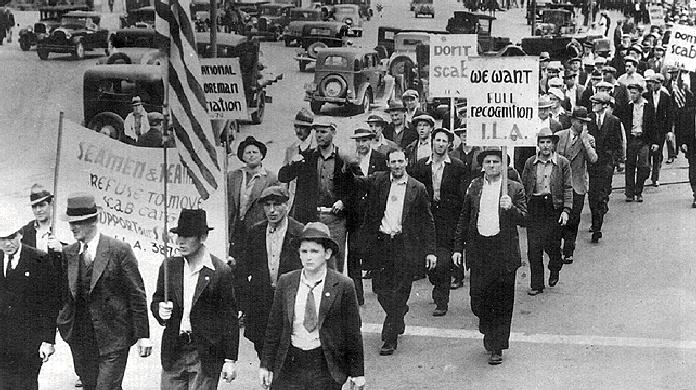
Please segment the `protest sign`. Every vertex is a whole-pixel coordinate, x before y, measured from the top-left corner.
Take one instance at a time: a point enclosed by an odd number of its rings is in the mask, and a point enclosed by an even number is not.
[[[538,115],[538,59],[533,57],[500,57],[496,58],[479,58],[470,60],[468,64],[468,85],[466,89],[468,97],[467,144],[483,146],[535,146],[539,122]]]
[[[683,68],[689,71],[696,71],[696,27],[681,25],[675,25],[672,30],[672,33],[668,42],[665,57],[665,65],[673,65],[679,68]]]
[[[67,208],[67,198],[70,193],[80,192],[92,194],[101,208],[98,217],[99,232],[129,243],[140,263],[152,261],[158,265],[164,256],[178,255],[178,251],[170,245],[165,254],[164,241],[164,181],[167,174],[167,228],[176,226],[181,208],[200,208],[206,210],[208,225],[216,229],[211,232],[206,244],[211,253],[226,260],[225,213],[225,188],[219,188],[207,201],[201,199],[196,188],[181,163],[176,148],[168,148],[168,165],[164,166],[162,149],[137,147],[120,142],[66,120],[62,132],[56,192],[58,214],[64,213]],[[66,242],[74,242],[68,223],[58,219],[56,226],[57,237]],[[225,156],[224,148],[218,148],[219,156]],[[224,183],[221,176],[217,182]]]
[[[665,22],[664,8],[661,6],[655,6],[653,5],[648,8],[650,20],[650,24],[653,26],[664,26]]]
[[[210,58],[206,59],[200,59],[202,78],[202,85],[205,95],[207,108],[210,115],[211,119],[230,119],[249,120],[249,116],[248,109],[239,62],[239,58]]]
[[[429,95],[433,97],[465,97],[465,92],[466,78],[468,77],[467,64],[469,57],[478,57],[478,36],[475,34],[430,34],[429,55],[430,60],[429,73]]]

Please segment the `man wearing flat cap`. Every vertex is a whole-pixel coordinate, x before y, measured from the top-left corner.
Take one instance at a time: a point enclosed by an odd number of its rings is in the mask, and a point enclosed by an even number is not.
[[[228,383],[235,379],[238,353],[239,333],[233,276],[232,272],[226,263],[209,252],[205,242],[212,228],[207,225],[205,209],[181,209],[176,227],[169,230],[176,235],[175,243],[181,255],[167,258],[160,265],[156,289],[150,308],[155,319],[165,327],[162,337],[161,352],[162,371],[160,389],[164,389],[217,390],[220,377]]]
[[[128,114],[124,120],[124,135],[127,143],[135,144],[141,136],[150,130],[150,125],[147,117],[147,113],[139,96],[133,96],[131,105],[132,107],[132,112]]]
[[[331,236],[327,226],[319,222],[312,222],[307,224],[295,243],[303,267],[283,275],[279,278],[269,318],[259,373],[262,388],[275,390],[304,389],[340,390],[347,381],[352,389],[361,390],[365,387],[363,342],[360,327],[361,320],[353,281],[328,267],[327,263],[339,245]]]
[[[76,371],[80,376],[86,390],[120,390],[130,347],[137,342],[139,355],[143,357],[149,356],[152,348],[149,338],[149,329],[145,289],[134,253],[127,243],[100,233],[97,223],[100,211],[93,195],[82,193],[69,194],[67,201],[67,210],[63,217],[68,223],[77,242],[64,248],[63,255],[67,270],[64,282],[63,303],[57,320],[58,328],[62,337],[70,346],[76,366]]]
[[[409,126],[414,126],[412,119],[414,116],[419,115],[416,113],[420,112],[419,98],[419,94],[416,90],[408,89],[402,95],[402,101],[406,109],[405,113],[406,119],[405,123]]]
[[[435,126],[435,119],[431,116],[423,112],[418,112],[416,116],[413,116],[412,123],[418,134],[418,140],[414,141],[405,148],[404,150],[407,156],[409,166],[413,166],[419,159],[429,157],[432,151],[431,140],[431,133]]]
[[[257,140],[253,136],[249,136],[240,143],[237,150],[237,157],[246,165],[228,173],[227,183],[228,191],[229,232],[230,254],[236,258],[242,254],[240,246],[244,245],[246,232],[255,224],[264,220],[263,206],[259,203],[259,197],[265,188],[280,184],[275,173],[267,170],[263,166],[263,161],[266,157],[267,149],[265,144]]]
[[[648,88],[644,95],[645,100],[651,105],[654,110],[654,124],[655,126],[656,144],[650,146],[649,159],[649,164],[651,167],[651,179],[653,186],[659,187],[660,183],[660,172],[663,159],[663,148],[666,140],[671,156],[675,154],[676,149],[674,133],[671,133],[671,137],[666,137],[673,127],[673,120],[674,110],[671,97],[663,86],[664,80],[664,76],[660,73],[653,73],[647,80],[647,84]],[[653,147],[657,144],[657,148]]]
[[[402,148],[404,148],[414,141],[418,139],[418,134],[413,127],[407,124],[406,119],[406,107],[400,102],[393,101],[389,103],[389,107],[384,111],[389,114],[392,122],[384,130],[384,136],[395,143]]]
[[[638,68],[639,62],[636,58],[630,57],[626,57],[625,61],[626,73],[623,74],[616,80],[621,84],[627,87],[629,84],[634,83],[639,84],[643,88],[645,88],[645,81],[642,75],[638,72]]]
[[[375,114],[371,114],[366,121],[370,130],[375,136],[372,142],[372,149],[386,156],[386,154],[389,150],[399,147],[396,143],[386,138],[384,132],[388,124],[388,122],[381,115]]]
[[[291,161],[293,157],[310,149],[316,148],[316,139],[313,132],[312,125],[314,119],[314,115],[310,111],[303,107],[296,115],[293,121],[294,131],[297,140],[286,148],[283,165],[288,165]],[[292,210],[296,189],[296,179],[287,184],[289,196],[288,207]]]
[[[0,255],[2,268],[0,277],[0,390],[38,390],[37,380],[42,364],[47,361],[54,352],[56,325],[56,319],[60,305],[59,276],[60,272],[44,252],[22,243],[21,223],[13,206],[5,205],[2,209],[2,219],[0,219]]]

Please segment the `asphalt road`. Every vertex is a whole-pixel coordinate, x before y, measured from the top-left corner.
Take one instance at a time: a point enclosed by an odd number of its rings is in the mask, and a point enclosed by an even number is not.
[[[685,161],[682,155],[675,165],[664,168],[663,183],[676,183],[646,190],[644,204],[625,203],[619,190],[613,193],[603,239],[599,245],[589,244],[589,215],[586,207],[581,225],[575,264],[564,267],[559,284],[536,297],[527,296],[529,270],[526,264],[519,270],[510,349],[504,354],[505,362],[499,366],[488,366],[475,319],[469,307],[468,288],[453,291],[448,316],[433,319],[429,281],[416,281],[411,297],[406,332],[394,357],[378,357],[380,324],[384,317],[374,294],[368,291],[362,313],[368,389],[694,389],[696,381],[696,275],[693,264],[696,251],[696,211],[690,208],[690,190],[686,183]],[[82,118],[82,74],[97,61],[100,52],[76,62],[67,55],[52,54],[50,61],[40,61],[34,51],[22,52],[16,43],[0,47],[0,92],[0,201],[25,205],[30,185],[36,181],[51,186],[59,111],[63,111],[66,118],[79,122]],[[276,170],[281,163],[283,148],[293,140],[291,120],[298,109],[308,105],[302,101],[304,84],[312,80],[313,72],[300,73],[291,57],[297,48],[287,48],[279,42],[262,44],[266,64],[285,78],[267,90],[275,101],[268,107],[263,125],[242,127],[240,138],[252,133],[270,146],[265,166]],[[405,0],[384,1],[383,15],[365,23],[364,37],[355,41],[355,45],[375,46],[377,25],[412,26],[439,30],[459,4],[452,0],[437,1],[435,19],[414,19]],[[40,377],[40,389],[71,389],[74,379],[68,347],[60,341],[57,352],[45,366]],[[132,355],[126,371],[124,389],[159,389],[159,347],[147,360]],[[258,366],[252,346],[242,337],[237,380],[221,389],[250,389],[258,387],[257,372]],[[510,36],[514,43],[528,32],[521,9],[498,13],[493,35]],[[324,112],[337,115],[339,145],[351,148],[348,136],[366,115],[351,117],[330,109]],[[162,329],[151,320],[153,342],[158,346]],[[20,14],[17,21],[23,24],[33,22],[31,14]],[[615,187],[622,186],[622,176],[616,175]],[[522,254],[527,249],[522,233]],[[231,167],[239,164],[231,155]],[[22,211],[30,218],[28,205]]]

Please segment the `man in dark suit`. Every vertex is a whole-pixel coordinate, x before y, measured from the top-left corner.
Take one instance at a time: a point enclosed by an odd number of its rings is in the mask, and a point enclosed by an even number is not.
[[[366,232],[364,227],[366,211],[368,207],[366,191],[351,191],[346,208],[347,212],[348,248],[347,264],[348,268],[348,274],[355,283],[357,297],[359,305],[364,305],[364,292],[362,280],[362,269],[370,271],[374,268],[371,260],[364,236]],[[355,140],[357,162],[363,175],[367,176],[379,171],[387,171],[386,156],[376,150],[372,150],[371,145],[377,135],[370,130],[359,127],[350,138]]]
[[[597,92],[596,85],[602,81],[602,73],[598,70],[594,70],[591,74],[588,82],[583,92],[578,105],[586,108],[588,112],[591,110],[591,106],[590,97]]]
[[[450,158],[447,153],[450,146],[454,141],[454,133],[444,128],[436,128],[431,135],[432,153],[430,157],[423,158],[417,161],[410,171],[413,178],[424,184],[428,192],[431,211],[434,221],[437,251],[436,255],[439,260],[434,269],[430,271],[429,276],[430,281],[433,285],[432,297],[436,305],[432,315],[437,317],[447,315],[449,300],[451,257],[453,252],[454,232],[461,208],[468,176],[463,162],[455,158]]]
[[[176,237],[176,244],[182,256],[166,258],[160,267],[156,289],[150,308],[155,319],[165,327],[162,338],[161,353],[162,372],[161,377],[161,389],[217,390],[220,377],[229,383],[236,377],[236,363],[238,352],[239,332],[232,272],[225,262],[210,253],[204,244],[211,229],[207,224],[205,211],[201,209],[182,209],[176,226],[170,230]]]
[[[663,90],[664,76],[660,73],[655,73],[647,78],[646,82],[649,90],[643,95],[653,109],[654,139],[655,143],[650,146],[650,150],[651,180],[653,185],[657,187],[660,185],[660,172],[663,159],[663,149],[665,142],[667,133],[672,127],[673,117],[674,113],[670,95]]]
[[[473,179],[465,196],[455,235],[453,260],[456,265],[462,265],[462,254],[466,246],[466,268],[471,270],[470,284],[471,309],[479,319],[479,330],[484,335],[483,342],[485,349],[490,352],[489,364],[502,364],[502,350],[509,348],[509,338],[513,309],[516,271],[521,265],[521,258],[517,225],[522,225],[526,216],[526,208],[524,190],[521,184],[511,180],[507,180],[507,188],[503,187],[501,175],[502,165],[502,152],[498,149],[489,149],[481,152],[478,159],[484,170],[484,175]]]
[[[22,244],[21,224],[13,208],[7,207],[2,209],[3,217],[0,221],[0,254],[2,269],[0,276],[0,390],[37,390],[38,386],[37,379],[43,362],[47,361],[54,352],[55,336],[55,322],[60,304],[57,271],[46,254],[32,247]]]
[[[564,70],[563,80],[564,84],[563,89],[565,96],[569,99],[570,103],[570,108],[565,110],[569,112],[575,107],[581,104],[582,99],[582,95],[585,89],[584,84],[577,84],[577,72],[569,69]]]
[[[137,342],[140,356],[147,357],[151,352],[146,298],[144,286],[133,251],[129,245],[120,240],[101,234],[96,226],[99,212],[93,195],[77,193],[69,195],[67,202],[67,212],[62,218],[68,222],[77,242],[64,248],[63,255],[66,266],[62,307],[57,320],[58,328],[63,339],[70,345],[79,374],[86,390],[120,390],[130,347]]]
[[[259,358],[263,350],[264,336],[278,278],[285,273],[301,268],[301,264],[297,250],[293,245],[293,240],[302,233],[304,225],[288,216],[288,205],[289,195],[283,186],[273,186],[265,189],[259,200],[264,209],[266,220],[254,225],[247,236],[244,259],[240,259],[236,273],[238,290],[237,295],[241,310],[245,313],[245,323],[244,336],[252,342]]]
[[[392,122],[386,126],[383,133],[384,137],[392,141],[402,148],[404,148],[414,141],[418,139],[418,134],[415,129],[409,126],[406,121],[406,107],[401,102],[393,101],[389,103],[389,107],[384,111],[389,114]]]
[[[611,96],[605,92],[598,92],[591,98],[592,106],[591,122],[588,123],[588,131],[595,139],[598,158],[596,162],[588,164],[589,184],[588,199],[592,217],[591,229],[592,233],[592,243],[598,243],[602,235],[601,229],[603,224],[604,216],[608,211],[608,203],[612,188],[611,184],[613,176],[615,159],[621,156],[623,151],[622,140],[621,121],[615,116],[606,111],[611,103]]]
[[[388,156],[388,165],[391,172],[379,172],[367,177],[353,177],[356,187],[367,191],[369,208],[367,212],[366,221],[367,236],[372,237],[372,242],[368,244],[372,251],[372,256],[379,264],[373,278],[374,289],[378,296],[378,300],[386,314],[382,330],[382,338],[384,342],[379,355],[392,355],[397,346],[397,337],[405,331],[404,317],[408,310],[407,302],[410,294],[413,275],[420,271],[425,266],[430,270],[436,267],[435,229],[429,203],[429,195],[424,185],[407,174],[406,169],[407,163],[405,153],[400,149],[391,152]],[[351,172],[360,176],[361,172],[355,172],[355,165],[351,165]]]
[[[360,328],[361,320],[354,287],[352,280],[327,267],[327,263],[333,252],[338,250],[338,244],[331,238],[328,227],[322,223],[312,222],[307,224],[297,242],[302,269],[293,271],[280,277],[269,317],[260,369],[261,386],[265,389],[307,389],[340,390],[348,379],[352,389],[363,389],[365,385],[363,343]]]

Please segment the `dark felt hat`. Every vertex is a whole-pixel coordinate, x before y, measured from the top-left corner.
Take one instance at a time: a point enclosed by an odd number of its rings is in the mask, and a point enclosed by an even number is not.
[[[640,92],[644,91],[643,90],[643,86],[640,83],[632,82],[625,87],[629,90],[636,90]]]
[[[274,199],[282,201],[280,202],[285,202],[289,200],[289,194],[287,190],[284,186],[269,186],[263,190],[258,200],[261,204],[262,203],[269,199]]]
[[[207,225],[206,218],[206,212],[202,209],[182,209],[178,219],[177,226],[170,229],[170,232],[183,237],[195,237],[205,234],[214,229]]]
[[[30,197],[30,205],[32,206],[38,203],[45,201],[50,201],[54,196],[42,186],[38,184],[34,184],[31,188]]]
[[[388,113],[394,111],[401,111],[406,112],[406,108],[401,101],[390,101],[388,108],[384,111]]]
[[[239,144],[237,152],[237,156],[240,161],[244,161],[243,158],[243,153],[247,146],[253,145],[259,148],[263,158],[265,158],[267,152],[267,148],[265,144],[257,140],[253,136],[249,136]]]
[[[592,120],[588,117],[588,113],[587,108],[582,106],[578,106],[573,109],[571,114],[566,116],[572,119],[576,119],[585,122],[589,122]],[[538,134],[541,134],[541,130],[540,133]]]
[[[493,155],[497,156],[502,159],[502,150],[498,147],[488,147],[481,151],[477,157],[477,161],[479,165],[482,165],[483,161],[487,156],[492,155]]]
[[[376,138],[376,134],[371,131],[371,130],[363,128],[359,128],[354,131],[354,134],[349,137],[352,139],[372,138]]]
[[[96,206],[95,198],[93,195],[85,193],[73,193],[68,196],[67,203],[67,210],[65,214],[61,216],[61,219],[68,222],[76,222],[85,220],[97,216],[101,208]]]
[[[639,63],[640,62],[636,59],[632,57],[626,57],[624,60],[625,63],[632,63],[637,67]]]
[[[383,125],[388,123],[387,119],[386,121],[382,116],[375,114],[371,114],[366,121],[368,123],[380,123]]]
[[[314,115],[305,108],[302,108],[295,116],[293,122],[294,126],[307,127],[311,127],[314,120]]]
[[[331,238],[328,226],[320,222],[310,222],[305,225],[302,234],[294,239],[295,244],[298,248],[303,241],[319,241],[327,248],[331,248],[334,256],[339,253],[339,245]]]
[[[431,140],[434,139],[437,133],[443,133],[447,136],[450,143],[454,142],[455,137],[455,133],[446,128],[438,127],[440,128],[435,128],[431,133]]]

